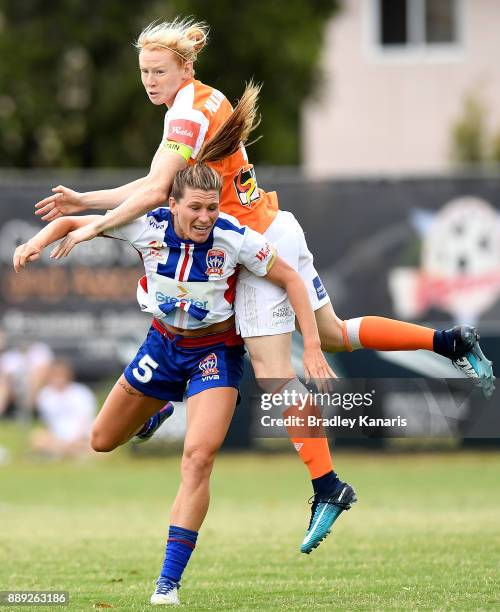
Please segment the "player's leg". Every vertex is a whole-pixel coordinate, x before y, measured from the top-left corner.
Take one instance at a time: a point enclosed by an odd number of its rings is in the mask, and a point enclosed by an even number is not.
[[[187,409],[187,428],[181,467],[181,482],[172,508],[165,555],[162,567],[155,591],[151,598],[151,603],[157,605],[179,603],[178,590],[183,572],[195,548],[199,531],[207,512],[209,504],[209,481],[216,455],[226,435],[236,405],[237,389],[224,387],[209,389],[189,398]]]
[[[447,330],[437,330],[423,326],[388,318],[376,316],[366,316],[343,321],[335,314],[327,294],[314,267],[313,257],[309,250],[302,230],[299,225],[299,272],[307,287],[315,315],[323,350],[328,352],[347,351],[364,348],[385,351],[415,350],[422,349],[435,352],[452,360],[455,366],[471,378],[476,379],[486,397],[490,397],[494,390],[492,364],[484,355],[479,345],[479,335],[474,328],[467,326],[460,326]]]
[[[209,503],[209,481],[216,455],[225,438],[231,420],[233,416],[237,397],[237,389],[224,387],[210,389],[189,398],[187,404],[187,428],[181,465],[181,483],[171,511],[171,524],[191,530],[198,531],[205,517]]]
[[[258,384],[265,392],[278,392],[287,381],[294,380],[296,385],[302,386],[302,392],[307,395],[307,389],[301,385],[291,364],[291,334],[295,327],[295,316],[285,291],[279,287],[242,269],[237,283],[235,306],[237,324],[249,354]],[[281,257],[297,270],[299,256],[297,234],[297,223],[290,213],[280,212],[265,234],[266,238],[276,246]],[[314,486],[315,480],[333,472],[331,456],[326,438],[308,438],[297,440],[292,436],[291,440],[300,457],[308,469]]]
[[[209,481],[215,457],[226,435],[234,410],[243,371],[243,346],[226,346],[223,342],[215,345],[187,350],[178,349],[185,359],[186,367],[186,379],[189,379],[187,410],[187,428],[181,467],[181,483],[172,510],[165,555],[161,572],[151,599],[152,604],[167,604],[178,603],[178,589],[182,574],[195,547],[199,530],[208,509],[209,499]]]
[[[315,437],[305,437],[303,431],[298,434],[292,428],[288,428],[291,441],[310,474],[314,493],[309,524],[304,540],[301,546],[301,552],[310,553],[329,534],[333,524],[343,511],[349,509],[352,503],[357,501],[354,489],[346,483],[340,480],[334,470],[327,437],[320,434]],[[245,338],[245,342],[250,355],[257,380],[265,392],[277,392],[286,397],[285,391],[295,392],[295,397],[305,397],[308,393],[307,388],[295,377],[290,362],[291,333],[278,335]],[[308,411],[316,412],[317,408],[313,405],[302,407],[300,412],[292,405],[288,404],[284,416],[296,414],[307,418]],[[285,383],[282,376],[288,372],[290,377]],[[273,355],[272,364],[269,363],[269,355]],[[287,397],[293,397],[290,392]]]
[[[490,397],[494,389],[492,363],[484,355],[479,344],[479,335],[473,327],[462,325],[446,330],[439,330],[398,320],[376,316],[366,316],[342,321],[337,317],[330,304],[326,304],[314,311],[323,350],[329,352],[362,349],[370,349],[382,351],[408,351],[421,349],[434,352],[450,359],[458,369],[464,372],[468,377],[476,379],[486,397]]]
[[[267,393],[282,393],[285,388],[292,387],[296,392],[304,397],[309,394],[307,388],[297,379],[291,363],[291,332],[277,335],[250,337],[245,337],[245,344],[250,356],[256,379],[261,389]],[[330,480],[333,473],[333,465],[327,439],[323,437],[306,437],[294,435],[295,431],[290,437],[291,441],[310,474],[314,491],[323,479]],[[287,406],[287,413],[291,414],[293,407]]]
[[[144,422],[157,413],[166,401],[148,396],[134,387],[121,375],[106,399],[94,422],[91,435],[91,445],[94,450],[100,452],[109,452],[127,441],[143,427]]]
[[[238,280],[235,305],[237,324],[249,352],[258,384],[267,392],[280,392],[285,384],[292,385],[300,394],[307,395],[308,391],[297,378],[291,363],[291,333],[295,328],[295,317],[285,292],[264,279],[256,277],[243,269]],[[327,437],[298,437],[292,433],[290,437],[295,449],[308,470],[311,478],[315,499],[331,499],[340,481],[334,471]],[[298,232],[299,225],[291,213],[280,212],[265,234],[266,238],[277,247],[281,257],[297,270],[299,265],[300,243]],[[317,535],[320,542],[329,532],[329,527],[323,523],[316,528],[323,530]]]
[[[181,466],[181,482],[171,512],[165,555],[161,571],[151,601],[152,605],[178,603],[178,590],[184,570],[196,545],[199,530],[208,510],[210,496],[209,491],[209,481],[216,455],[226,435],[236,405],[237,388],[218,387],[209,389],[189,398],[187,410],[187,429]]]
[[[98,451],[107,452],[126,442],[133,436],[144,429],[144,424],[162,410],[168,400],[182,401],[185,382],[176,370],[174,346],[152,327],[136,355],[112,389],[94,423],[91,436],[91,447]]]

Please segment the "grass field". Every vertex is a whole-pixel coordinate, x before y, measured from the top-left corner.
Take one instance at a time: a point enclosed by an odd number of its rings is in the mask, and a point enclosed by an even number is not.
[[[213,476],[212,505],[196,550],[183,579],[182,604],[193,610],[288,610],[311,609],[367,610],[406,609],[453,610],[500,609],[499,563],[500,541],[500,454],[478,454],[372,455],[338,452],[336,469],[357,488],[360,503],[340,518],[331,537],[309,556],[298,553],[308,518],[309,485],[305,470],[293,454],[275,456],[221,455]],[[89,610],[104,602],[119,610],[151,610],[148,603],[163,553],[169,507],[178,483],[178,458],[133,459],[125,452],[79,464],[63,463],[35,464],[19,450],[20,442],[12,427],[1,426],[0,443],[13,449],[13,461],[0,467],[0,590],[69,590],[71,610]]]

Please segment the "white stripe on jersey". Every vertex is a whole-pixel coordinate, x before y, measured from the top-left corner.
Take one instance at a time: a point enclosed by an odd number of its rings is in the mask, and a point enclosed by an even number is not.
[[[181,252],[175,274],[175,278],[182,282],[188,279],[193,262],[194,243],[188,244],[183,243],[181,246]],[[187,318],[186,311],[189,306],[189,303],[184,304],[177,310],[175,318],[175,326],[183,328]]]

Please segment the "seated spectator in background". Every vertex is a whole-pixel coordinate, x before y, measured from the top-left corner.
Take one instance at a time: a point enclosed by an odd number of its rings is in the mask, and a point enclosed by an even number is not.
[[[85,385],[75,382],[73,370],[70,364],[63,360],[55,360],[51,368],[48,377],[48,384],[39,392],[36,402],[38,413],[44,427],[35,432],[32,439],[33,450],[42,454],[54,457],[78,457],[91,453],[90,442],[90,431],[96,412],[96,400],[92,391]]]
[[[4,350],[4,333],[0,329],[0,390],[0,415],[5,414],[24,420],[29,420],[33,415],[35,408],[35,400],[41,388],[46,384],[49,371],[54,358],[52,351],[49,346],[41,342],[25,343],[19,346]]]

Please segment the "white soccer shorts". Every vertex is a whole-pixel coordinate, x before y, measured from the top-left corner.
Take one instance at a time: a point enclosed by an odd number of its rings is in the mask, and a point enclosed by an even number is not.
[[[243,338],[288,333],[295,329],[295,315],[285,290],[271,283],[264,278],[256,276],[242,267],[236,286],[235,308],[237,329]],[[299,272],[306,286],[313,310],[317,310],[330,301],[329,297],[313,264],[313,256],[308,248],[302,228],[291,212],[279,211],[276,217],[264,234],[268,241],[276,247],[278,255]]]

